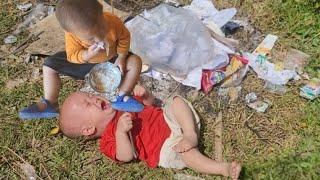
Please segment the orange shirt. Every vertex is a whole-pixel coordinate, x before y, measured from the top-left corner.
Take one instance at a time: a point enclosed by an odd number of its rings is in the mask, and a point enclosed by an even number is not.
[[[106,48],[106,52],[103,52],[90,59],[89,63],[98,63],[102,62],[107,61],[112,58],[117,54],[127,54],[129,50],[130,44],[130,33],[121,20],[117,17],[105,11],[104,15],[104,19],[107,23],[108,27],[105,32],[106,35],[104,41],[109,43],[105,46]],[[82,41],[77,37],[71,33],[65,31],[66,52],[68,61],[79,64],[84,63],[82,56],[82,53],[87,50],[90,45]]]

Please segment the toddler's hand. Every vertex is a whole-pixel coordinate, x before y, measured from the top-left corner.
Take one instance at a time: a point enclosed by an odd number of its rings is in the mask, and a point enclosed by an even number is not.
[[[123,132],[126,133],[131,130],[133,126],[132,119],[132,115],[130,113],[126,112],[121,115],[117,124],[117,131]]]
[[[136,85],[133,91],[134,96],[145,97],[150,93],[143,87],[139,85]]]
[[[123,57],[118,57],[115,62],[114,64],[119,67],[120,70],[123,75],[126,68],[126,59],[122,58]]]
[[[102,47],[97,45],[99,44],[94,44],[92,45],[88,48],[89,49],[85,51],[83,57],[84,60],[88,61],[95,56],[101,52],[102,52],[105,50],[100,48]]]

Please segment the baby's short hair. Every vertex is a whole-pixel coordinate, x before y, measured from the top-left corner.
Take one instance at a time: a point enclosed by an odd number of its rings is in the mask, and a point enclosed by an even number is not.
[[[59,0],[59,1],[56,7],[56,16],[62,28],[66,30],[66,31],[70,31],[72,25],[77,25],[81,28],[89,29],[93,27],[98,23],[99,19],[99,18],[103,13],[103,8],[101,4],[96,0]]]

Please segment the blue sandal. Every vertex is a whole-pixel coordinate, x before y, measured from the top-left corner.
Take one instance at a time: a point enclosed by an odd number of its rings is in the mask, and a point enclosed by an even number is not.
[[[141,112],[143,110],[144,106],[132,97],[130,96],[121,95],[123,96],[117,96],[116,101],[112,103],[111,104],[112,108],[120,111],[131,112]],[[128,99],[125,99],[126,98]]]
[[[42,99],[39,103],[35,104],[33,104],[27,107],[22,109],[19,113],[19,115],[20,119],[24,120],[39,119],[43,118],[46,119],[57,117],[59,114],[59,113],[56,109],[48,100],[44,99]],[[38,105],[41,103],[45,106],[45,108],[44,110],[40,110]]]

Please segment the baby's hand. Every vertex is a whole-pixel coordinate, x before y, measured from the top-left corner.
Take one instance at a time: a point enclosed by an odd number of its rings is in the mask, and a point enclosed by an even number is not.
[[[101,52],[105,51],[103,50],[105,49],[101,49],[101,45],[100,47],[97,43],[92,45],[87,49],[89,50],[84,51],[83,58],[86,61],[88,61],[95,56]]]
[[[130,113],[126,112],[121,115],[117,124],[117,131],[124,132],[122,133],[126,133],[131,130],[133,126],[132,119],[132,115]]]
[[[133,91],[134,96],[145,97],[150,93],[143,87],[139,85],[136,85]]]

